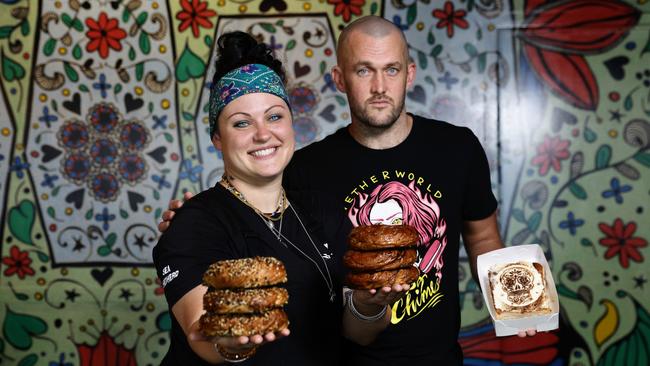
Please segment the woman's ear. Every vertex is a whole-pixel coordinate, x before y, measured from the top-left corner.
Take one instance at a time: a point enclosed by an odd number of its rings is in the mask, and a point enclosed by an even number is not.
[[[212,137],[212,142],[216,149],[220,151],[222,150],[222,145],[220,137],[218,132],[216,132]]]

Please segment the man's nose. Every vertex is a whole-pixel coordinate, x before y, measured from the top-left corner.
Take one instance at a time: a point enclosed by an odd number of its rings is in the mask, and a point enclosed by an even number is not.
[[[371,91],[373,93],[379,94],[383,94],[385,91],[385,80],[384,75],[380,74],[382,73],[378,73],[373,76],[372,80]]]

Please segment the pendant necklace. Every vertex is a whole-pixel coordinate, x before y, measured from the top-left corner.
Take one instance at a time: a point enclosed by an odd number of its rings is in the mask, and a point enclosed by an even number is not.
[[[295,210],[286,197],[284,189],[283,188],[278,201],[278,207],[274,213],[270,214],[265,214],[248,202],[243,194],[233,186],[225,174],[224,174],[220,182],[226,189],[241,201],[252,209],[259,216],[281,244],[288,249],[287,243],[310,261],[317,269],[324,281],[328,289],[329,295],[329,301],[333,303],[336,297],[334,289],[333,281],[326,262],[305,226]],[[311,256],[306,253],[290,240],[282,233],[282,226],[284,213],[287,207],[292,211],[303,230],[323,264],[324,268],[324,272],[315,260]],[[279,221],[279,226],[277,229],[274,224],[275,221]]]

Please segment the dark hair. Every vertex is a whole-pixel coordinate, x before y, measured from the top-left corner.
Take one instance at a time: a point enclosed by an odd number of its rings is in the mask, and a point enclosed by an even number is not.
[[[271,50],[266,44],[260,43],[253,37],[247,33],[240,31],[236,31],[222,34],[217,41],[217,45],[218,49],[215,73],[213,79],[213,85],[217,83],[225,74],[232,70],[248,64],[262,64],[267,66],[277,73],[280,77],[283,83],[287,81],[285,75],[281,62],[274,57]]]

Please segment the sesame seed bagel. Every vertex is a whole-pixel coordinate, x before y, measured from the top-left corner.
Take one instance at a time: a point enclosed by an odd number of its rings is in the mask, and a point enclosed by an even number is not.
[[[417,231],[414,227],[407,225],[362,225],[352,229],[348,237],[349,249],[364,251],[371,250],[392,249],[410,247],[415,247],[420,239]]]
[[[395,284],[410,284],[418,278],[419,274],[418,268],[411,266],[412,267],[394,270],[371,272],[361,272],[357,273],[353,272],[348,273],[346,277],[346,282],[349,287],[353,289],[374,289],[386,286],[391,286]]]
[[[267,311],[273,308],[279,308],[288,303],[288,293],[286,289],[277,287],[266,288],[233,290],[228,289],[220,290],[211,290],[206,293],[203,298],[203,307],[209,313],[223,314],[232,313],[236,313],[243,314]]]
[[[394,250],[368,251],[347,250],[343,258],[343,262],[346,267],[355,272],[372,271],[382,271],[408,267],[413,265],[417,258],[417,249],[396,249]]]
[[[203,282],[208,286],[217,289],[254,288],[270,286],[287,282],[286,270],[282,262],[275,258],[271,257],[254,257],[231,260],[224,260],[211,264],[203,276]]]
[[[199,328],[202,334],[207,337],[223,336],[227,337],[250,336],[257,334],[265,334],[269,332],[277,332],[288,327],[289,321],[286,313],[281,309],[273,309],[271,310],[257,314],[218,314],[204,313],[199,320]]]

